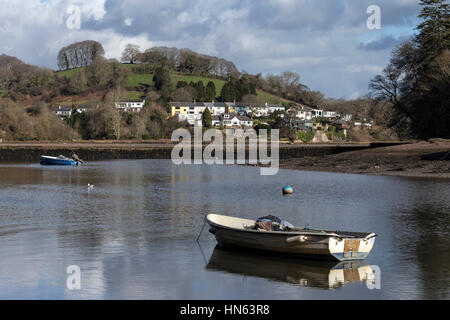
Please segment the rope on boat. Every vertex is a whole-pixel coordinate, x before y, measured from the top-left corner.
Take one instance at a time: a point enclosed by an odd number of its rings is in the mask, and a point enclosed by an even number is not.
[[[206,224],[206,220],[205,218],[204,223],[198,236],[196,241],[199,242],[199,239],[201,235]]]

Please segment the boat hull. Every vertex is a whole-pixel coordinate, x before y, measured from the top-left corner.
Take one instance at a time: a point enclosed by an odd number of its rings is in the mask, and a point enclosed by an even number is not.
[[[340,261],[361,260],[365,259],[371,250],[374,243],[374,238],[366,240],[363,238],[350,238],[335,237],[327,235],[317,235],[310,232],[263,231],[255,230],[244,228],[250,225],[256,221],[246,219],[232,218],[234,226],[224,225],[217,222],[226,216],[212,215],[208,215],[206,220],[210,226],[210,231],[215,237],[218,243],[224,247],[233,248],[237,247],[247,249],[270,252],[272,253],[305,258],[322,259]],[[236,227],[238,223],[243,224],[243,228]]]
[[[40,160],[40,164],[42,165],[55,166],[75,166],[76,164],[76,162],[72,160],[69,160],[59,159],[55,157],[53,157],[41,156]]]

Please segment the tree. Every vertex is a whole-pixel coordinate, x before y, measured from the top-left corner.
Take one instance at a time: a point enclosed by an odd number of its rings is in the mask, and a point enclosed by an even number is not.
[[[215,85],[213,81],[209,81],[206,87],[205,94],[205,101],[214,101],[216,96],[216,89]]]
[[[212,116],[210,111],[209,108],[205,108],[205,112],[204,110],[203,115],[202,123],[203,121],[203,126],[207,128],[211,128],[212,126]]]
[[[196,100],[199,101],[205,101],[205,87],[202,81],[198,81],[196,85],[195,84],[196,92]]]
[[[105,110],[108,115],[110,126],[112,128],[113,134],[116,140],[120,140],[121,136],[122,120],[122,116],[123,112],[115,106],[116,103],[121,101],[123,97],[123,93],[120,87],[116,87],[107,94],[106,101],[106,110]]]
[[[153,79],[154,87],[160,94],[160,102],[164,104],[169,98],[171,94],[172,90],[172,84],[171,82],[169,70],[165,67],[160,67],[156,68],[155,73]]]
[[[416,29],[420,31],[416,38],[416,40],[421,52],[421,64],[426,65],[439,55],[444,50],[450,47],[450,22],[449,5],[446,0],[421,0],[420,5],[424,7],[418,17],[424,20]]]
[[[83,67],[90,65],[96,58],[104,55],[105,53],[103,46],[98,42],[91,40],[85,40],[87,41],[77,42],[72,44],[66,47],[64,47],[59,51],[57,59],[57,63],[60,70],[65,70],[74,68]]]
[[[139,58],[141,54],[140,50],[138,45],[131,44],[127,44],[123,52],[121,60],[124,62],[128,62],[131,64],[133,64],[138,61]]]
[[[375,76],[370,82],[369,87],[372,91],[374,97],[378,100],[386,100],[390,102],[394,105],[399,106],[400,104],[399,100],[400,100],[399,94],[400,82],[401,71],[397,69],[394,65],[390,64],[383,70],[383,74]]]
[[[448,92],[450,91],[448,71],[450,67],[450,24],[449,5],[443,0],[421,0],[420,4],[423,8],[419,16],[423,21],[417,28],[420,32],[412,39],[395,48],[392,52],[392,57],[389,64],[384,70],[382,75],[378,75],[372,79],[369,85],[373,95],[376,99],[390,103],[393,110],[390,124],[401,137],[411,137],[420,138],[441,137],[450,138],[449,119],[450,108]]]
[[[173,100],[176,101],[192,101],[195,93],[193,92],[195,91],[192,87],[188,86],[184,87],[178,87],[175,91],[173,95]]]

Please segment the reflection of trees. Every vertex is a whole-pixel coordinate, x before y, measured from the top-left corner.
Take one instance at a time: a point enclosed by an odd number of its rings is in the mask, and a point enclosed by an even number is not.
[[[449,263],[450,259],[450,235],[448,229],[450,217],[444,203],[441,207],[435,204],[421,204],[406,212],[400,216],[405,234],[401,234],[398,239],[401,252],[412,250],[415,254],[417,265],[420,271],[418,280],[421,281],[422,295],[424,299],[444,299],[448,298],[449,288],[450,267]]]

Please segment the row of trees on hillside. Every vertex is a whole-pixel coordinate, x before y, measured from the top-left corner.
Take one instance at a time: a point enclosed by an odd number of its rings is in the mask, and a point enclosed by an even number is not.
[[[205,87],[203,81],[194,82],[178,81],[174,95],[177,101],[184,101],[188,100],[189,101],[193,99],[197,101],[204,102],[210,102],[216,100],[216,87],[213,81],[209,81]]]
[[[130,64],[141,63],[134,68],[135,72],[140,73],[153,73],[159,67],[166,66],[169,70],[194,75],[210,76],[222,78],[239,77],[239,71],[233,62],[221,58],[197,53],[188,49],[182,49],[162,47],[154,47],[141,52],[138,45],[128,44],[125,49],[122,56],[122,61]]]
[[[89,65],[99,57],[102,57],[105,53],[103,46],[99,42],[91,40],[85,40],[87,41],[77,42],[70,45],[62,48],[59,52],[57,58],[57,63],[60,70],[65,70],[82,67],[85,67]]]
[[[56,81],[55,73],[49,69],[41,68],[23,63],[22,61],[14,57],[9,56],[2,54],[4,55],[0,55],[0,90],[4,90],[10,92],[11,96],[23,95],[36,96],[43,94],[55,85]]]

